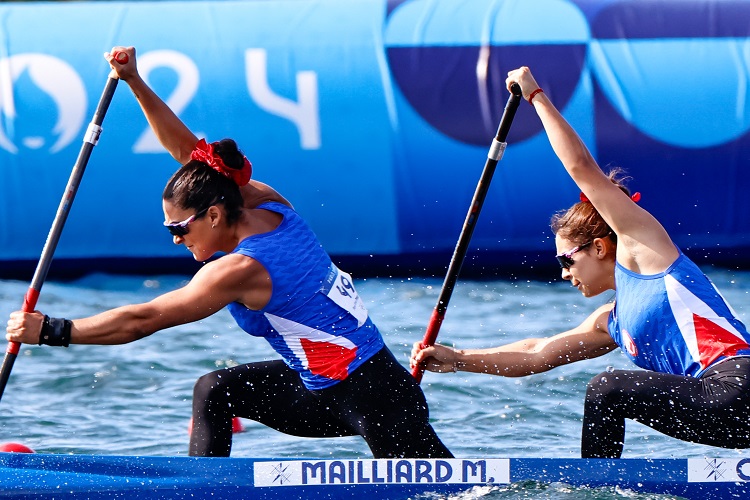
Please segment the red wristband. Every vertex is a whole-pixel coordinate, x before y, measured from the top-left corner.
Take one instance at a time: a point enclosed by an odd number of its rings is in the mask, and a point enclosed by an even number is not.
[[[533,105],[533,103],[532,102],[535,96],[540,93],[543,93],[543,90],[540,88],[535,89],[530,95],[528,99],[529,104]]]

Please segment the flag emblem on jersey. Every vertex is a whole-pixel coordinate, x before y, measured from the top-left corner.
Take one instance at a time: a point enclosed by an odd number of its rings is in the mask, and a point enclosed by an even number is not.
[[[624,346],[627,352],[634,358],[638,356],[638,350],[636,345],[632,337],[627,330],[623,329],[622,332],[622,338]]]
[[[275,330],[283,337],[285,342],[305,369],[309,370],[313,374],[336,380],[345,380],[349,373],[349,366],[356,357],[358,347],[353,342],[343,337],[335,336],[319,330],[267,313],[265,315]]]
[[[681,334],[694,361],[699,363],[703,370],[720,357],[736,355],[740,350],[750,349],[750,346],[739,331],[725,318],[716,313],[706,303],[675,279],[668,275],[665,279],[667,295],[672,312],[676,320]]]
[[[348,367],[355,358],[357,349],[347,347],[324,341],[313,341],[303,338],[300,341],[301,346],[304,351],[307,362],[307,368],[315,375],[320,375],[330,379],[339,380],[344,380],[348,375]]]

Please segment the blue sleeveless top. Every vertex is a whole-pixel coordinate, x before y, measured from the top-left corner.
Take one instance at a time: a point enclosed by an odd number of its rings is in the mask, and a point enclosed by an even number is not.
[[[609,317],[608,327],[610,335],[632,361],[640,367],[660,372],[698,377],[712,364],[731,356],[750,356],[750,336],[746,328],[707,276],[686,256],[680,251],[678,258],[665,272],[653,275],[641,275],[628,270],[618,263],[615,268],[616,294],[615,306]]]
[[[249,334],[265,338],[291,368],[299,372],[306,387],[313,390],[328,388],[343,380],[384,346],[384,342],[357,293],[350,276],[336,267],[310,228],[294,210],[281,203],[270,202],[261,204],[258,208],[282,214],[283,220],[275,230],[243,239],[233,252],[253,258],[265,267],[272,280],[272,294],[269,303],[260,311],[252,310],[237,302],[227,305],[228,309],[240,327]]]

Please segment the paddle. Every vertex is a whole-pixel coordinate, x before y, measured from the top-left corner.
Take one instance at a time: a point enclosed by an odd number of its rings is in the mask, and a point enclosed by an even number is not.
[[[511,93],[506,104],[497,132],[489,151],[487,160],[478,184],[450,263],[438,301],[429,321],[422,343],[427,346],[434,345],[462,265],[475,227],[495,169],[504,152],[507,145],[505,141],[517,109],[521,99],[521,88],[514,82],[511,86]],[[412,374],[420,383],[424,372],[424,366],[420,364],[413,369]]]
[[[93,148],[97,143],[102,130],[101,125],[117,86],[119,80],[112,70],[109,75],[108,79],[92,120],[88,127],[76,162],[74,166],[38,263],[29,288],[24,297],[22,312],[33,312],[35,308],[41,289],[50,267],[55,250]],[[21,344],[16,342],[9,342],[0,372],[0,400],[3,394],[13,366],[20,349]],[[120,64],[125,64],[128,60],[128,55],[120,52],[112,54]]]

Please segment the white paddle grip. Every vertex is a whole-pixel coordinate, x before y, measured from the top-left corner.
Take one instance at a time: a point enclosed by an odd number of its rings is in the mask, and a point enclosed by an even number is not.
[[[99,137],[102,131],[102,127],[92,122],[88,127],[84,138],[84,142],[87,142],[95,146],[98,142]]]
[[[506,148],[507,144],[506,142],[501,142],[496,139],[493,139],[493,142],[488,153],[488,159],[499,161],[502,157]]]

